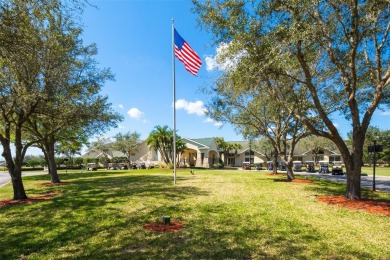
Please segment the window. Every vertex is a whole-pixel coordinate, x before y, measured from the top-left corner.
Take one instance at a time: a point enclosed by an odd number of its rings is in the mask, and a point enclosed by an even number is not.
[[[254,162],[254,158],[250,158],[250,163],[253,164]],[[245,157],[244,162],[249,162],[249,157],[247,158],[246,159]]]
[[[249,151],[247,151],[245,152],[245,156],[249,156],[249,155],[253,156],[254,154],[255,153],[251,150],[249,154]]]
[[[234,166],[235,164],[235,158],[234,157],[230,157],[229,159],[228,157],[228,165],[230,165]]]

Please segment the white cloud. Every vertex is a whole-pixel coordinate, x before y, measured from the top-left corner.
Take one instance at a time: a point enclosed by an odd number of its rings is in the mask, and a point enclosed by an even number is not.
[[[180,99],[176,101],[176,109],[184,109],[189,114],[195,114],[199,116],[201,116],[205,114],[206,110],[203,102],[199,100],[195,102],[189,102],[183,99]]]
[[[333,123],[333,124],[337,129],[339,126],[339,124],[337,123]]]
[[[219,127],[224,125],[223,124],[222,122],[216,122],[212,119],[210,118],[206,118],[204,121],[204,123],[214,123],[214,127],[215,126]]]
[[[234,69],[241,58],[245,56],[246,52],[245,50],[240,51],[237,53],[232,57],[226,57],[225,55],[228,49],[231,44],[229,43],[221,43],[216,49],[216,55],[214,56],[210,55],[206,55],[205,59],[206,63],[206,67],[207,71],[212,71],[216,69],[223,71],[225,70]]]
[[[120,129],[124,129],[125,127],[123,125],[119,124],[118,127]]]
[[[384,111],[380,112],[380,114],[386,116],[390,116],[390,111]]]
[[[128,110],[127,114],[128,114],[130,118],[140,119],[144,114],[145,113],[141,112],[138,108],[130,108],[132,109]]]
[[[209,71],[213,71],[214,69],[218,69],[218,64],[216,60],[216,56],[207,55],[205,58],[206,64],[206,70]]]
[[[121,109],[123,109],[125,107],[121,104],[120,104],[117,106]]]

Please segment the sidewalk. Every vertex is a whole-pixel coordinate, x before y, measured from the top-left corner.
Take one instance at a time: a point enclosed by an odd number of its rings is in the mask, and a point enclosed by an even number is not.
[[[10,182],[11,179],[9,173],[6,171],[0,171],[0,187],[1,187],[9,182]],[[25,171],[27,172],[22,172],[22,177],[24,176],[28,176],[41,175],[48,174],[48,172],[46,171]]]

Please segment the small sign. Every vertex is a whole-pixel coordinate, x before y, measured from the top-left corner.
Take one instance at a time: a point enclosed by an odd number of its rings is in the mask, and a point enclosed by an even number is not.
[[[368,152],[383,152],[383,145],[376,145],[374,146],[368,146]]]

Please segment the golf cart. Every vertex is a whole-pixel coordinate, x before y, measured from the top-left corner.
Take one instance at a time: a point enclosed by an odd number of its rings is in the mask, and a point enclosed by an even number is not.
[[[245,170],[250,170],[250,163],[248,162],[243,162],[242,165],[242,169]]]
[[[283,162],[278,162],[278,170],[285,171],[286,169],[286,164]]]
[[[98,167],[96,163],[88,163],[87,166],[87,171],[96,171]]]
[[[107,170],[117,170],[118,168],[118,164],[116,163],[108,163],[107,168]]]
[[[272,171],[273,169],[273,161],[267,161],[267,164],[266,169]]]
[[[307,161],[305,162],[306,166],[306,172],[309,172],[314,173],[315,171],[315,162],[313,161]]]
[[[332,171],[332,175],[343,175],[343,166],[342,161],[334,161],[333,164]]]
[[[302,162],[300,161],[293,161],[293,171],[300,172],[302,169]]]
[[[126,163],[119,163],[119,169],[124,170],[128,169],[128,164]]]
[[[319,173],[328,173],[330,172],[329,167],[329,161],[319,161],[320,166],[319,171]]]

